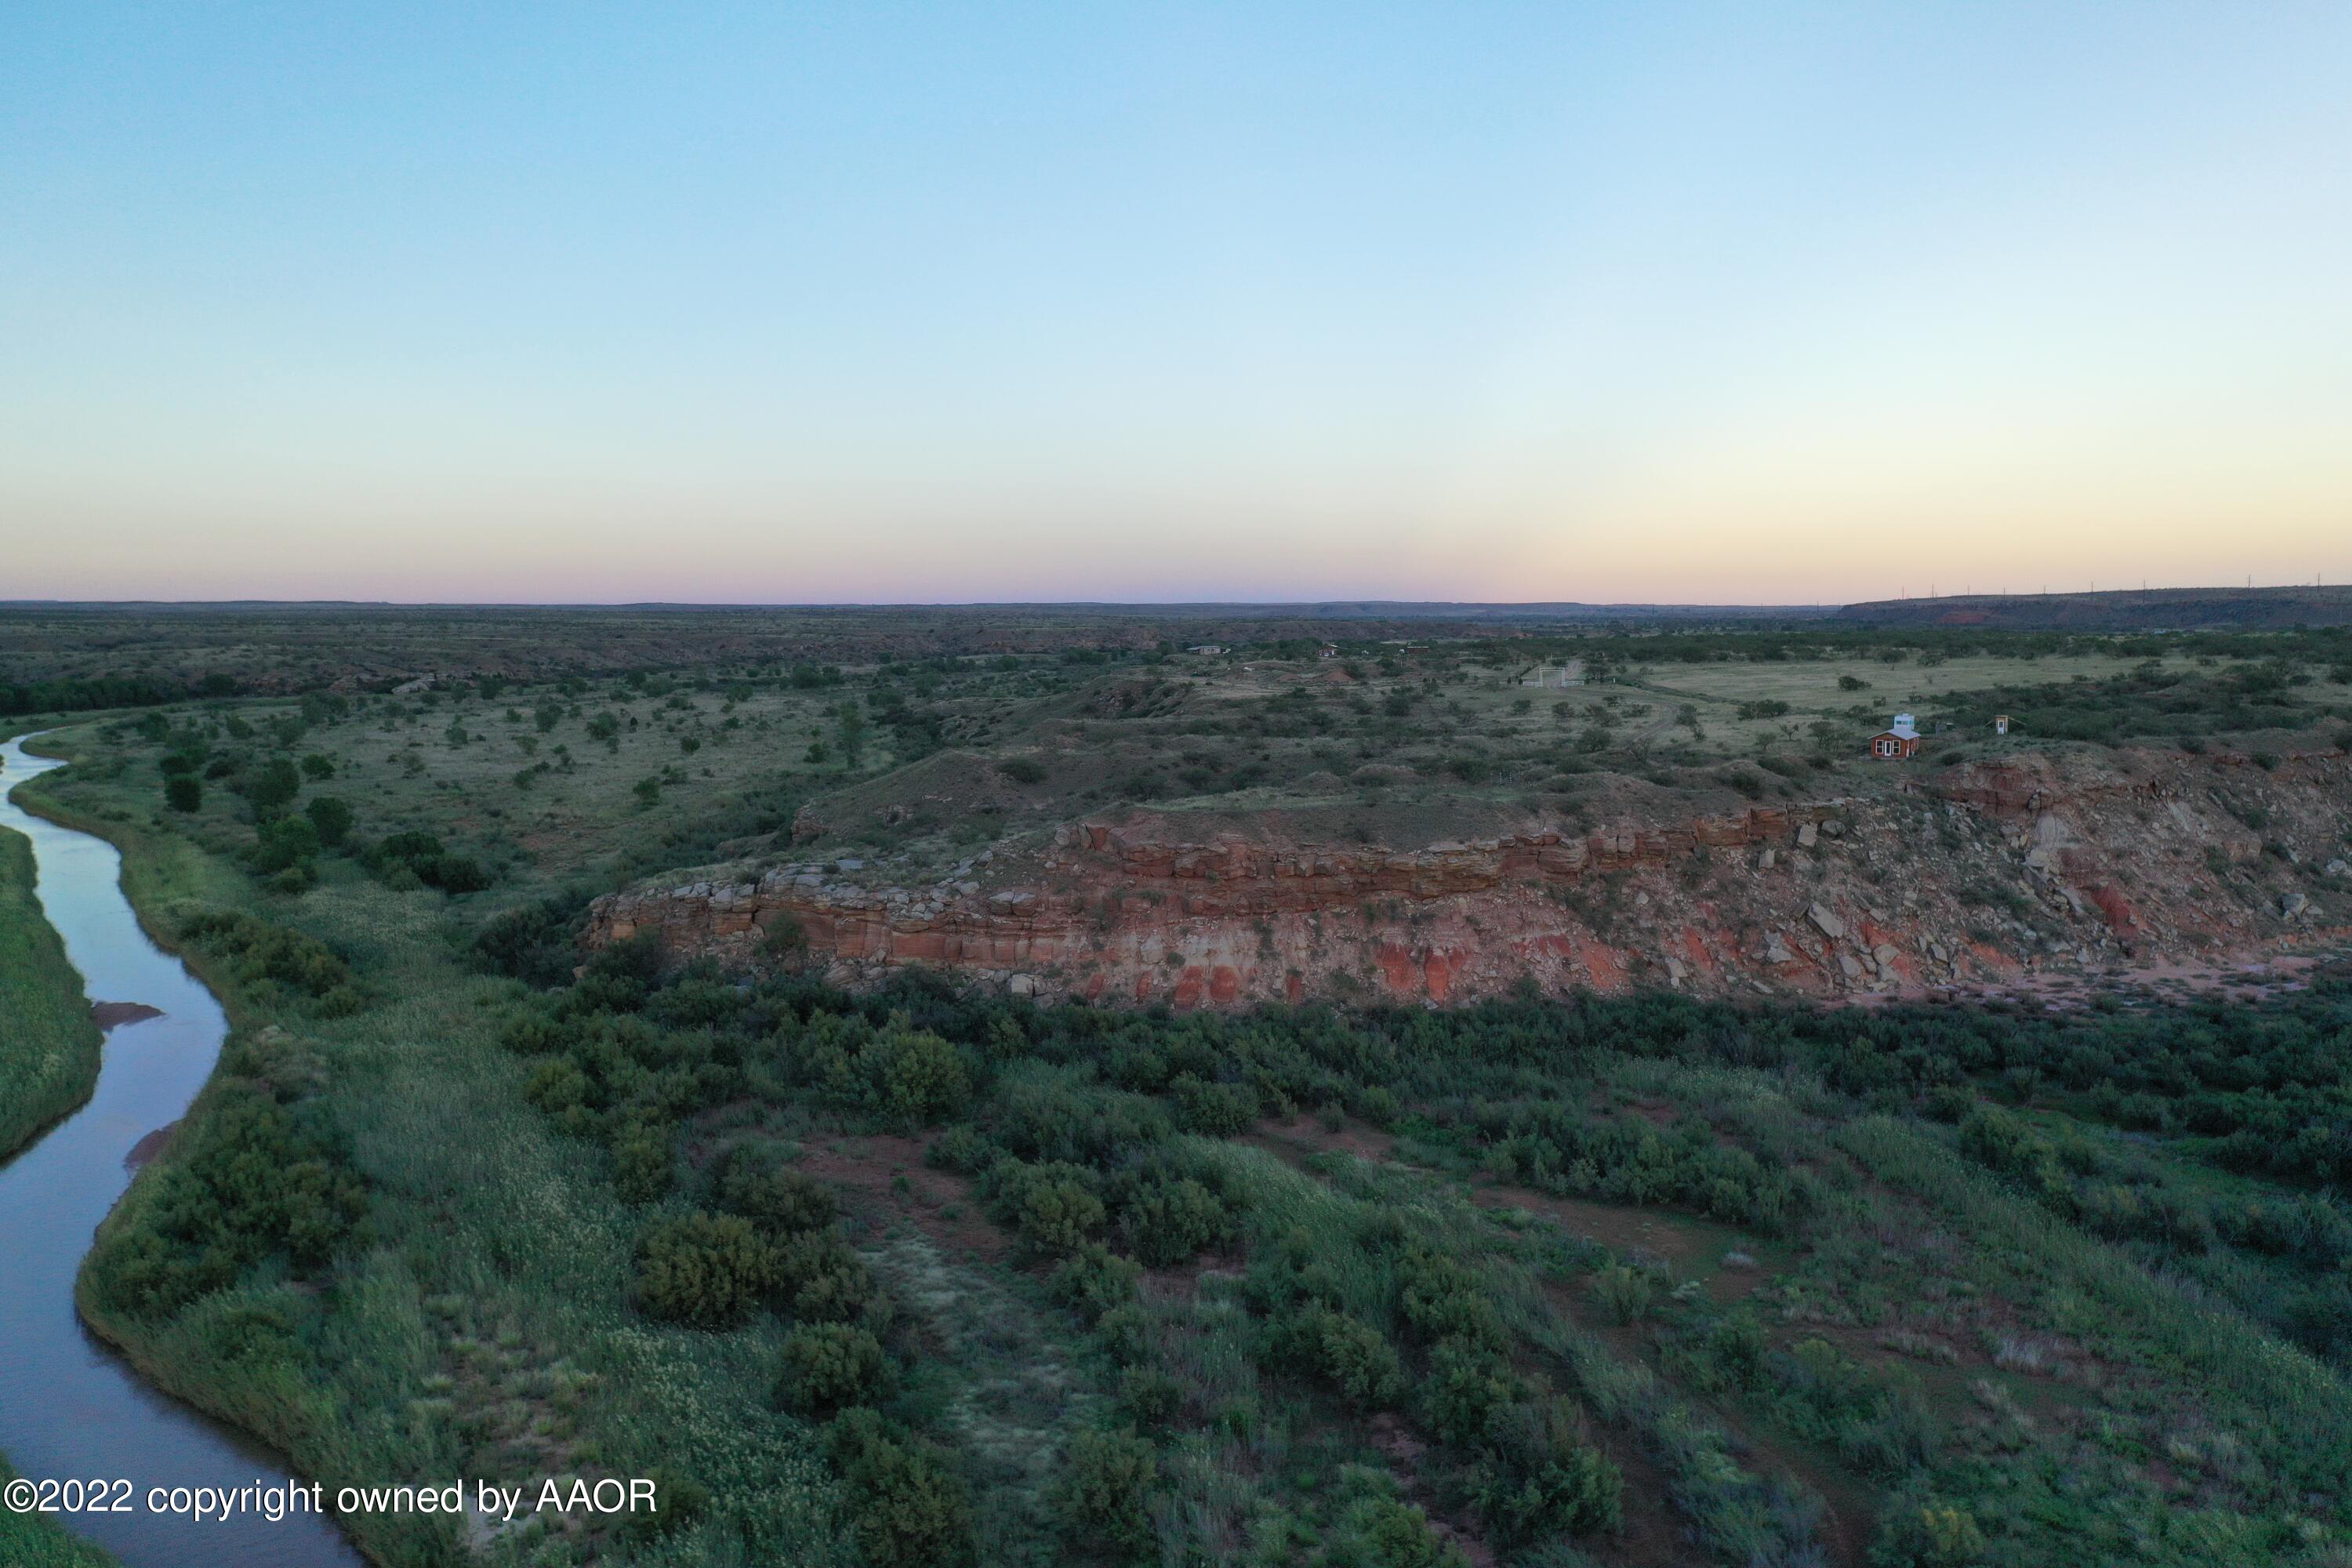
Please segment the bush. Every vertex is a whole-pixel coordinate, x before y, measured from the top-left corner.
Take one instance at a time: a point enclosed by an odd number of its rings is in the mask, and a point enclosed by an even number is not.
[[[212,1114],[195,1125],[183,1159],[161,1171],[156,1193],[121,1228],[103,1234],[87,1267],[89,1287],[96,1298],[137,1317],[163,1316],[238,1281],[248,1268],[273,1256],[283,1256],[299,1271],[323,1268],[361,1226],[366,1208],[365,1191],[334,1146],[307,1130],[267,1091],[248,1082],[231,1081],[219,1089]]]
[[[182,921],[182,936],[209,950],[233,957],[235,976],[248,986],[264,982],[285,985],[321,1000],[349,988],[350,972],[342,960],[318,940],[240,912],[206,910]]]
[[[322,847],[331,849],[341,847],[346,841],[354,818],[352,810],[348,804],[337,797],[321,795],[313,797],[305,806],[305,814],[315,831]]]
[[[1123,1208],[1119,1222],[1121,1231],[1137,1257],[1150,1268],[1170,1267],[1207,1249],[1230,1243],[1234,1233],[1233,1222],[1221,1200],[1199,1182],[1186,1178],[1148,1186]]]
[[[454,894],[479,891],[491,884],[487,872],[470,858],[448,854],[436,836],[420,832],[405,832],[389,836],[370,848],[361,858],[389,885],[400,886],[399,874],[404,872],[416,883]]]
[[[1482,1344],[1454,1338],[1441,1342],[1433,1352],[1422,1389],[1423,1417],[1429,1427],[1444,1441],[1461,1449],[1475,1450],[1496,1413],[1526,1396],[1526,1387],[1500,1353]]]
[[[637,1247],[635,1289],[637,1305],[648,1317],[703,1328],[727,1328],[740,1323],[779,1288],[783,1277],[774,1247],[740,1216],[695,1213],[658,1224],[642,1238]]]
[[[717,1197],[723,1208],[750,1219],[771,1235],[783,1237],[829,1228],[839,1211],[834,1192],[821,1182],[786,1167],[770,1152],[739,1148],[728,1156],[717,1184]]]
[[[1087,1549],[1140,1554],[1151,1544],[1151,1532],[1146,1504],[1156,1479],[1156,1462],[1150,1443],[1131,1431],[1082,1431],[1073,1437],[1065,1455],[1064,1473],[1053,1497],[1054,1512],[1067,1540]]]
[[[614,1177],[616,1191],[624,1200],[636,1205],[653,1202],[668,1194],[674,1183],[674,1163],[666,1129],[640,1127],[633,1129],[615,1142]]]
[[[866,1401],[880,1392],[888,1380],[889,1363],[880,1342],[866,1329],[843,1323],[803,1323],[795,1326],[783,1339],[777,1394],[780,1404],[802,1413],[820,1413]]]
[[[1318,1304],[1310,1304],[1294,1320],[1286,1337],[1299,1361],[1354,1403],[1370,1407],[1394,1401],[1402,1387],[1402,1365],[1396,1352],[1375,1326]]]
[[[968,1489],[936,1448],[915,1438],[868,1408],[845,1410],[827,1428],[825,1449],[841,1476],[853,1517],[853,1530],[867,1568],[955,1568],[972,1561],[971,1512]]]
[[[1654,1307],[1655,1297],[1655,1280],[1649,1273],[1622,1265],[1611,1265],[1597,1271],[1587,1288],[1595,1304],[1614,1321],[1625,1324],[1646,1315]]]
[[[1342,1534],[1351,1553],[1347,1560],[1371,1568],[1469,1568],[1469,1558],[1458,1548],[1444,1541],[1432,1527],[1423,1510],[1391,1497],[1371,1497],[1360,1500],[1348,1509],[1341,1520]]]
[[[194,813],[202,807],[203,791],[200,780],[195,775],[184,773],[167,777],[164,786],[165,801],[170,809],[183,813]]]
[[[1140,1266],[1097,1243],[1086,1243],[1058,1266],[1049,1279],[1049,1288],[1054,1297],[1092,1322],[1105,1312],[1134,1300],[1136,1285],[1141,1274]]]
[[[560,894],[496,914],[478,931],[470,946],[475,962],[488,972],[511,976],[537,988],[553,988],[570,984],[577,959],[574,938],[583,908],[580,899]]]
[[[300,764],[302,773],[310,779],[322,782],[332,778],[337,771],[331,759],[323,754],[315,752],[305,756]]]
[[[252,805],[257,818],[264,821],[281,814],[300,792],[301,781],[294,763],[284,758],[276,758],[243,776],[240,789]]]
[[[1971,1516],[1954,1505],[1913,1494],[1888,1509],[1867,1554],[1871,1568],[1966,1568],[1988,1561],[1986,1539]]]
[[[1508,1548],[1556,1534],[1581,1534],[1617,1528],[1622,1519],[1622,1477],[1613,1463],[1582,1439],[1577,1412],[1565,1401],[1555,1398],[1516,1404],[1497,1413],[1489,1426],[1485,1451],[1470,1475],[1470,1489],[1483,1524],[1496,1542]]]
[[[1023,784],[1036,784],[1046,777],[1046,770],[1041,763],[1030,757],[1013,757],[997,763],[997,771]]]
[[[1186,1131],[1210,1137],[1230,1138],[1244,1132],[1259,1117],[1258,1099],[1247,1085],[1206,1082],[1191,1073],[1178,1075],[1170,1086],[1179,1107],[1179,1120]]]
[[[255,858],[256,868],[265,873],[281,872],[314,860],[322,847],[317,830],[306,816],[284,816],[265,824],[259,833]]]
[[[1177,1379],[1152,1367],[1130,1366],[1122,1372],[1118,1387],[1118,1404],[1143,1426],[1154,1428],[1163,1427],[1175,1419],[1184,1405],[1184,1387]]]
[[[866,1264],[835,1233],[825,1230],[804,1232],[783,1244],[780,1255],[781,1290],[794,1316],[809,1321],[864,1321],[876,1326],[887,1322],[889,1309]]]
[[[1007,1159],[991,1172],[989,1180],[996,1190],[995,1212],[1003,1222],[1013,1226],[1034,1249],[1052,1256],[1074,1252],[1106,1223],[1106,1209],[1095,1194],[1093,1174],[1083,1167],[1058,1161],[1029,1165]]]

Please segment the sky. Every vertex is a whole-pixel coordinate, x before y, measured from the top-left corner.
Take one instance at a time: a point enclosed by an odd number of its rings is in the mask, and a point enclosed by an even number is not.
[[[0,7],[0,597],[731,603],[1403,599],[1811,604],[1927,594],[2352,578],[2352,6],[2331,5],[1099,5],[108,4]]]

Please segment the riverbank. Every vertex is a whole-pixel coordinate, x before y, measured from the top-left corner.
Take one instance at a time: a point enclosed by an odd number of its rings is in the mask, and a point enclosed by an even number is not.
[[[99,1074],[102,1037],[92,1017],[80,977],[67,960],[61,942],[42,912],[36,892],[35,863],[28,840],[14,831],[0,828],[0,1015],[9,1026],[0,1036],[0,1160],[14,1154],[44,1130],[87,1100]]]
[[[26,857],[6,890],[25,895],[7,908],[5,952],[50,958],[29,972],[46,978],[49,1018],[79,1016],[96,1069],[77,1103],[46,1118],[0,1173],[0,1447],[28,1479],[121,1476],[134,1485],[228,1488],[288,1477],[277,1456],[215,1420],[237,1415],[201,1399],[177,1403],[157,1393],[187,1394],[98,1320],[77,1310],[88,1258],[125,1212],[151,1203],[168,1173],[133,1184],[131,1154],[207,1095],[228,1023],[207,984],[156,942],[124,894],[142,876],[111,840],[148,826],[121,807],[100,808],[100,822],[66,823],[69,814],[28,784],[51,764],[16,744],[0,748],[9,800],[0,805],[0,839]],[[0,1533],[0,1563],[77,1568],[121,1561],[138,1568],[206,1568],[227,1560],[266,1568],[357,1568],[357,1558],[324,1521],[237,1521],[195,1531],[169,1513],[137,1508],[78,1515],[68,1536],[44,1518],[10,1515]],[[123,1027],[103,1046],[85,993],[109,997]],[[122,1358],[101,1353],[93,1335],[124,1352]],[[152,1163],[162,1173],[174,1162],[169,1153]]]
[[[4,1161],[87,1100],[97,1080],[103,1037],[90,1017],[79,976],[66,960],[62,945],[37,905],[31,846],[20,834],[0,828],[0,1015],[10,1026],[0,1040],[0,1161]],[[16,1568],[108,1568],[113,1561],[97,1548],[66,1534],[45,1518],[0,1510],[0,1561]],[[0,1480],[16,1474],[0,1456]]]
[[[640,1561],[724,1562],[749,1535],[763,1560],[839,1565],[849,1551],[835,1529],[831,1479],[805,1426],[770,1401],[778,1328],[752,1339],[648,1326],[625,1300],[640,1215],[615,1198],[601,1162],[585,1162],[522,1097],[530,1064],[499,1044],[520,987],[481,972],[450,939],[458,909],[435,891],[394,889],[345,857],[323,858],[317,885],[295,898],[259,887],[235,858],[250,829],[228,808],[168,817],[156,809],[153,776],[121,767],[121,742],[88,722],[44,739],[42,751],[83,763],[46,779],[26,805],[46,818],[104,836],[122,852],[122,889],[148,931],[173,947],[190,914],[236,914],[326,946],[348,963],[360,1006],[345,1013],[288,985],[251,976],[226,952],[187,942],[184,957],[215,991],[231,1028],[222,1065],[164,1153],[106,1221],[76,1291],[84,1321],[161,1388],[268,1441],[328,1489],[467,1475],[535,1487],[551,1475],[683,1475],[727,1503],[625,1549]],[[126,1308],[109,1262],[169,1246],[173,1195],[241,1091],[266,1079],[289,1097],[287,1110],[365,1182],[372,1196],[364,1233],[323,1268],[266,1259],[226,1288],[167,1310]],[[615,1529],[542,1522],[485,1541],[447,1518],[361,1513],[341,1522],[373,1563],[571,1561],[625,1550]],[[383,831],[380,798],[354,787],[366,830]]]

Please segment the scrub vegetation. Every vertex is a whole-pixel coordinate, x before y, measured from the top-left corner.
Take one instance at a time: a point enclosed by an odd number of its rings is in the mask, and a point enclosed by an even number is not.
[[[1475,638],[1305,626],[1197,656],[1189,624],[973,647],[970,623],[907,616],[889,647],[669,643],[632,668],[481,669],[395,694],[409,650],[217,647],[236,691],[82,716],[40,743],[74,760],[26,795],[122,845],[133,901],[225,996],[233,1031],[215,1081],[104,1228],[80,1281],[84,1314],[160,1384],[269,1439],[322,1482],[655,1476],[667,1507],[654,1519],[549,1517],[507,1529],[382,1514],[347,1521],[375,1562],[427,1565],[1254,1563],[1399,1568],[1462,1564],[2334,1564],[2352,1551],[2352,1213],[2345,1207],[2352,979],[2251,1002],[1818,1010],[1651,995],[1495,1000],[1455,1011],[1308,1005],[1232,1015],[1050,1006],[918,973],[852,994],[780,931],[756,973],[679,961],[645,939],[586,953],[574,945],[585,898],[649,875],[819,838],[831,854],[940,865],[1108,802],[1211,813],[1248,802],[1394,820],[1534,792],[1580,798],[1633,782],[1706,797],[1891,778],[1853,756],[1864,712],[2137,713],[2113,734],[2333,736],[2352,715],[2336,632],[2146,639],[1792,628]],[[2053,727],[2000,746],[2105,744]],[[1523,684],[1574,659],[1582,686]],[[43,678],[94,678],[64,648]],[[584,616],[547,646],[585,645]]]
[[[53,929],[43,917],[35,889],[35,865],[29,844],[21,835],[0,828],[0,1155],[4,1159],[88,1099],[97,1079],[101,1034],[91,1019],[89,1004]]]

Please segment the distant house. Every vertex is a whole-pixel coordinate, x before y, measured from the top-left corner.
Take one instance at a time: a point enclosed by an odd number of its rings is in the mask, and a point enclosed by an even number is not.
[[[1318,658],[1328,659],[1338,658],[1339,651],[1336,645],[1327,643],[1321,646],[1318,655]]]
[[[1222,655],[1227,651],[1224,646],[1213,644],[1192,645],[1186,651],[1193,655],[1211,656]]]
[[[1896,760],[1913,757],[1916,752],[1921,740],[1913,715],[1906,713],[1895,714],[1891,726],[1870,739],[1870,752],[1874,757],[1883,760]]]
[[[2005,714],[1994,716],[1993,727],[1997,735],[2005,735],[2009,732],[2011,722],[2011,716]]]

